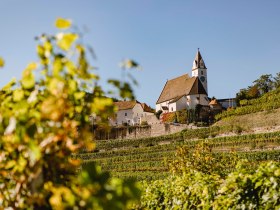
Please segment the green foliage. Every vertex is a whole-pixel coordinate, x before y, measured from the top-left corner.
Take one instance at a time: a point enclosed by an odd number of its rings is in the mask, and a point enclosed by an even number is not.
[[[224,176],[234,170],[234,160],[248,159],[250,162],[246,166],[248,170],[254,170],[261,162],[271,160],[280,162],[280,150],[264,151],[259,151],[260,149],[264,150],[263,145],[271,147],[278,147],[280,144],[279,132],[256,134],[239,135],[223,137],[209,138],[225,132],[233,132],[236,127],[215,127],[187,130],[179,133],[166,136],[154,137],[152,138],[96,141],[96,152],[92,153],[81,153],[76,155],[76,158],[81,159],[85,162],[90,162],[94,161],[101,165],[103,170],[108,171],[115,176],[122,178],[135,178],[138,180],[154,180],[168,177],[168,163],[173,162],[177,158],[178,163],[184,163],[184,159],[189,160],[189,163],[195,163],[197,166],[196,170],[201,170],[205,171],[211,165],[213,165],[212,172]],[[209,146],[204,148],[203,155],[197,149],[202,144]],[[188,156],[180,157],[176,152],[178,149],[183,151],[182,154],[188,154]],[[178,167],[173,170],[179,172],[184,164],[173,164]],[[252,144],[255,151],[245,153],[244,148],[252,148]],[[194,158],[193,154],[197,154],[199,158]],[[203,157],[208,156],[207,161]],[[235,152],[224,152],[226,151],[237,151]],[[203,164],[199,165],[200,161]],[[207,137],[209,139],[202,139]]]
[[[142,147],[156,145],[158,145],[163,142],[169,141],[170,142],[176,142],[183,141],[183,137],[181,133],[174,133],[176,134],[172,134],[164,136],[152,137],[148,138],[130,139],[120,139],[106,140],[102,140],[96,141],[97,147],[100,150],[109,150],[113,149],[122,148],[127,147],[125,148]]]
[[[279,71],[273,79],[273,83],[275,89],[276,87],[276,89],[280,87],[280,73]]]
[[[153,182],[149,183],[144,182],[143,187],[146,190],[141,199],[141,205],[139,209],[211,209],[211,203],[216,195],[217,189],[219,185],[219,177],[211,175],[206,175],[200,172],[190,171],[190,172],[181,176],[169,176],[168,178],[161,180],[157,180]]]
[[[168,113],[163,113],[162,116],[162,122],[167,123],[175,122],[176,120],[176,113],[174,112],[170,112]]]
[[[188,119],[187,120],[188,123],[191,123],[196,121],[196,117],[195,110],[191,109],[188,109],[187,112]]]
[[[257,87],[258,89],[261,93],[262,94],[267,93],[273,89],[273,85],[272,76],[271,74],[264,74],[266,75],[261,75],[259,79],[255,80],[254,83]]]
[[[239,164],[235,170],[223,179],[217,175],[203,173],[198,171],[190,170],[185,174],[178,176],[171,176],[165,179],[156,181],[149,183],[144,183],[145,192],[142,196],[140,209],[223,209],[279,209],[280,205],[280,187],[278,183],[280,182],[280,168],[279,164],[270,162],[261,164],[254,172],[247,171],[243,166],[247,163]]]
[[[169,162],[169,167],[171,172],[182,174],[187,173],[191,170],[199,171],[205,174],[217,174],[224,177],[227,173],[227,168],[233,168],[236,164],[237,160],[237,156],[235,154],[227,155],[222,154],[218,156],[213,154],[211,147],[206,143],[201,143],[196,145],[195,146],[194,150],[187,146],[184,146],[178,149],[177,151],[175,160]]]
[[[158,120],[159,118],[160,120],[160,115],[162,114],[162,110],[158,110],[155,114]]]
[[[141,121],[141,126],[148,126],[148,122],[146,121]]]
[[[183,110],[179,111],[176,111],[176,121],[179,123],[184,124],[188,123],[188,114],[187,110]]]
[[[216,115],[214,119],[218,120],[232,116],[244,115],[247,114],[259,112],[263,111],[267,111],[280,108],[280,90],[278,87],[278,89],[271,91],[256,99],[246,100],[242,101],[240,105],[244,105],[241,107],[237,107],[236,109],[232,109],[228,110]]]
[[[258,168],[254,173],[248,173],[247,170],[242,167],[242,165],[237,167],[236,171],[230,174],[224,181],[220,187],[218,191],[218,195],[213,203],[213,208],[228,209],[232,208],[243,209],[276,209],[280,208],[280,188],[279,184],[280,178],[280,166],[270,162],[265,164],[261,164]]]
[[[78,176],[77,172],[81,162],[77,159],[72,159],[71,154],[79,152],[83,148],[90,150],[94,148],[89,127],[90,123],[89,115],[93,114],[97,116],[101,123],[106,121],[114,112],[115,108],[111,99],[102,96],[100,87],[97,95],[89,84],[97,82],[98,77],[93,71],[86,57],[85,47],[77,42],[78,35],[72,32],[61,32],[55,36],[41,35],[37,49],[39,63],[30,63],[23,72],[21,79],[17,84],[14,80],[2,88],[0,96],[0,158],[0,203],[2,208],[7,209],[126,209],[139,193],[137,185],[132,182],[111,178],[106,173],[102,173],[98,167],[94,165],[82,167]],[[70,26],[70,21],[59,19],[56,23],[57,27],[65,29]],[[93,98],[89,102],[85,89],[93,93]],[[35,72],[41,73],[40,81],[35,81]]]
[[[278,73],[273,79],[271,74],[264,74],[266,75],[261,75],[260,78],[254,81],[252,86],[248,86],[247,88],[240,89],[240,90],[236,95],[236,101],[238,106],[243,104],[239,103],[243,100],[248,100],[257,98],[270,91],[278,87],[278,77],[277,79]]]

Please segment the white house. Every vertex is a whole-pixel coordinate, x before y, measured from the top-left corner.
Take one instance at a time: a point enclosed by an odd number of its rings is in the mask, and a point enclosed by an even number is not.
[[[118,111],[116,115],[114,120],[111,120],[111,125],[122,125],[126,123],[126,124],[130,125],[134,125],[141,124],[142,120],[142,118],[148,115],[152,115],[154,114],[152,109],[144,103],[141,104],[141,103],[136,100],[132,101],[121,101],[113,103],[117,106]]]
[[[179,111],[185,109],[194,109],[197,104],[205,105],[209,105],[207,82],[207,69],[204,62],[199,49],[198,50],[196,56],[193,63],[192,72],[192,78],[187,74],[178,77],[167,81],[156,103],[156,111],[162,110],[164,112],[172,112]]]

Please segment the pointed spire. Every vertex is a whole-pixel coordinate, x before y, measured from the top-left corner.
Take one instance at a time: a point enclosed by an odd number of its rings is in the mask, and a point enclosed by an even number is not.
[[[193,68],[192,68],[193,70],[199,68],[207,69],[206,68],[206,67],[203,59],[199,50],[199,49],[198,47],[197,53],[195,57],[195,59],[193,63]]]

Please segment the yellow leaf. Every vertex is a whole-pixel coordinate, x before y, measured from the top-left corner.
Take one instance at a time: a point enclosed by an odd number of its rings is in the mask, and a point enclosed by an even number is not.
[[[60,29],[66,29],[70,27],[72,23],[71,24],[71,20],[61,18],[57,18],[55,24],[56,27]]]
[[[15,160],[11,160],[7,162],[5,168],[5,169],[9,169],[12,168],[16,165],[16,161]]]
[[[64,34],[61,36],[62,37],[58,39],[57,44],[62,50],[68,51],[72,45],[78,37],[78,35],[76,34],[70,33],[66,33],[68,34]]]
[[[81,99],[85,96],[85,92],[78,92],[74,93],[74,96],[76,100],[80,100]]]
[[[34,62],[30,63],[29,63],[27,67],[27,69],[29,69],[31,71],[36,69],[37,68],[37,64]]]
[[[27,68],[23,71],[23,75],[21,83],[22,83],[23,88],[28,89],[33,88],[35,84],[35,77],[33,73],[32,74],[32,69],[33,71],[36,67],[36,64],[32,63],[30,64],[29,64]]]
[[[8,90],[13,86],[16,84],[16,80],[14,77],[10,82],[3,87],[2,90]]]
[[[18,89],[14,91],[13,94],[13,100],[16,102],[21,101],[23,99],[24,95],[24,91],[19,89]]]
[[[0,69],[2,66],[3,68],[5,63],[3,59],[3,58],[0,57]]]

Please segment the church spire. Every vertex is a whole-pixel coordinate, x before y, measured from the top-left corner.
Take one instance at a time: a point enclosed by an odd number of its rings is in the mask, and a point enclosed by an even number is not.
[[[198,47],[197,53],[195,57],[195,61],[194,59],[192,70],[194,70],[198,68],[206,69],[206,66],[199,50],[199,49]]]
[[[192,77],[198,77],[204,88],[207,94],[208,94],[207,81],[207,69],[205,65],[205,64],[198,47],[198,49],[195,58],[193,62],[192,73]]]

